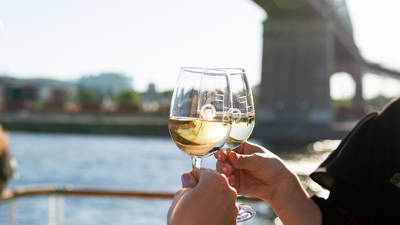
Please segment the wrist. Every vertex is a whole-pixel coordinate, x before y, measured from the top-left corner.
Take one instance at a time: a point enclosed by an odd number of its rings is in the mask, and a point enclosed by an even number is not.
[[[309,196],[307,192],[305,191],[296,175],[293,174],[293,178],[291,181],[287,181],[287,185],[282,185],[280,189],[278,189],[273,198],[268,202],[280,219],[286,225],[297,224],[318,225],[322,224],[322,216],[321,212],[319,208]]]
[[[301,198],[303,189],[296,175],[291,172],[289,172],[283,176],[279,179],[280,181],[276,183],[272,188],[266,189],[266,191],[262,197],[262,200],[267,201],[270,206],[276,210],[283,208],[290,202],[292,202],[294,197]]]

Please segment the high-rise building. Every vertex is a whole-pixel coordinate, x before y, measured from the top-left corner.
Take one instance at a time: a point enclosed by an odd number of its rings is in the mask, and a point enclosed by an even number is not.
[[[91,75],[82,77],[78,81],[79,86],[83,89],[90,89],[94,91],[102,97],[106,97],[115,96],[126,90],[131,90],[133,87],[132,82],[132,78],[129,77],[122,74],[114,73],[102,73],[98,75]]]

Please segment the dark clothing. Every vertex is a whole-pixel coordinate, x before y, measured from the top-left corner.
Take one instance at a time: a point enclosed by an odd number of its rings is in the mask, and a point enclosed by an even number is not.
[[[380,113],[372,113],[364,117],[343,140],[336,150],[332,152],[326,160],[321,164],[319,168],[310,175],[313,180],[331,192],[327,200],[322,199],[315,196],[313,199],[320,207],[323,214],[323,225],[338,224],[369,224],[373,225],[394,224],[400,224],[399,220],[400,212],[400,97],[390,102]]]
[[[353,217],[350,213],[339,207],[333,207],[331,202],[319,197],[315,196],[311,197],[314,201],[319,207],[322,213],[323,217],[322,225],[359,225],[360,223],[357,219]]]

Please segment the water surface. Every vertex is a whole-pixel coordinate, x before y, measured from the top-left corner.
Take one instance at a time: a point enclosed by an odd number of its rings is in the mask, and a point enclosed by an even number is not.
[[[13,132],[9,133],[11,151],[18,164],[18,177],[10,182],[8,187],[48,185],[72,185],[80,187],[154,191],[176,191],[181,187],[180,175],[186,171],[191,171],[191,158],[179,150],[170,138],[142,137],[102,135],[56,134]],[[63,209],[61,215],[63,224],[89,225],[108,224],[130,225],[140,224],[153,225],[166,224],[166,214],[171,200],[89,197],[63,197]],[[48,204],[60,204],[51,201],[46,197],[27,197],[16,200],[17,220],[19,225],[39,225],[48,224]],[[265,204],[253,204],[259,211],[257,218],[244,224],[260,224],[271,212]],[[6,225],[9,219],[9,204],[1,204],[0,209],[0,217]],[[204,167],[215,168],[215,157],[210,157],[204,161]]]

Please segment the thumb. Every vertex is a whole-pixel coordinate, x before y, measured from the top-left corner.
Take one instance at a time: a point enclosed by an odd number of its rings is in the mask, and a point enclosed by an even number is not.
[[[181,175],[182,187],[185,188],[194,188],[196,186],[197,182],[196,180],[191,173],[185,173]]]
[[[250,170],[256,169],[257,164],[257,155],[253,154],[249,155],[245,155],[239,154],[233,151],[231,151],[228,156],[231,164],[233,168],[237,169],[241,169]]]

